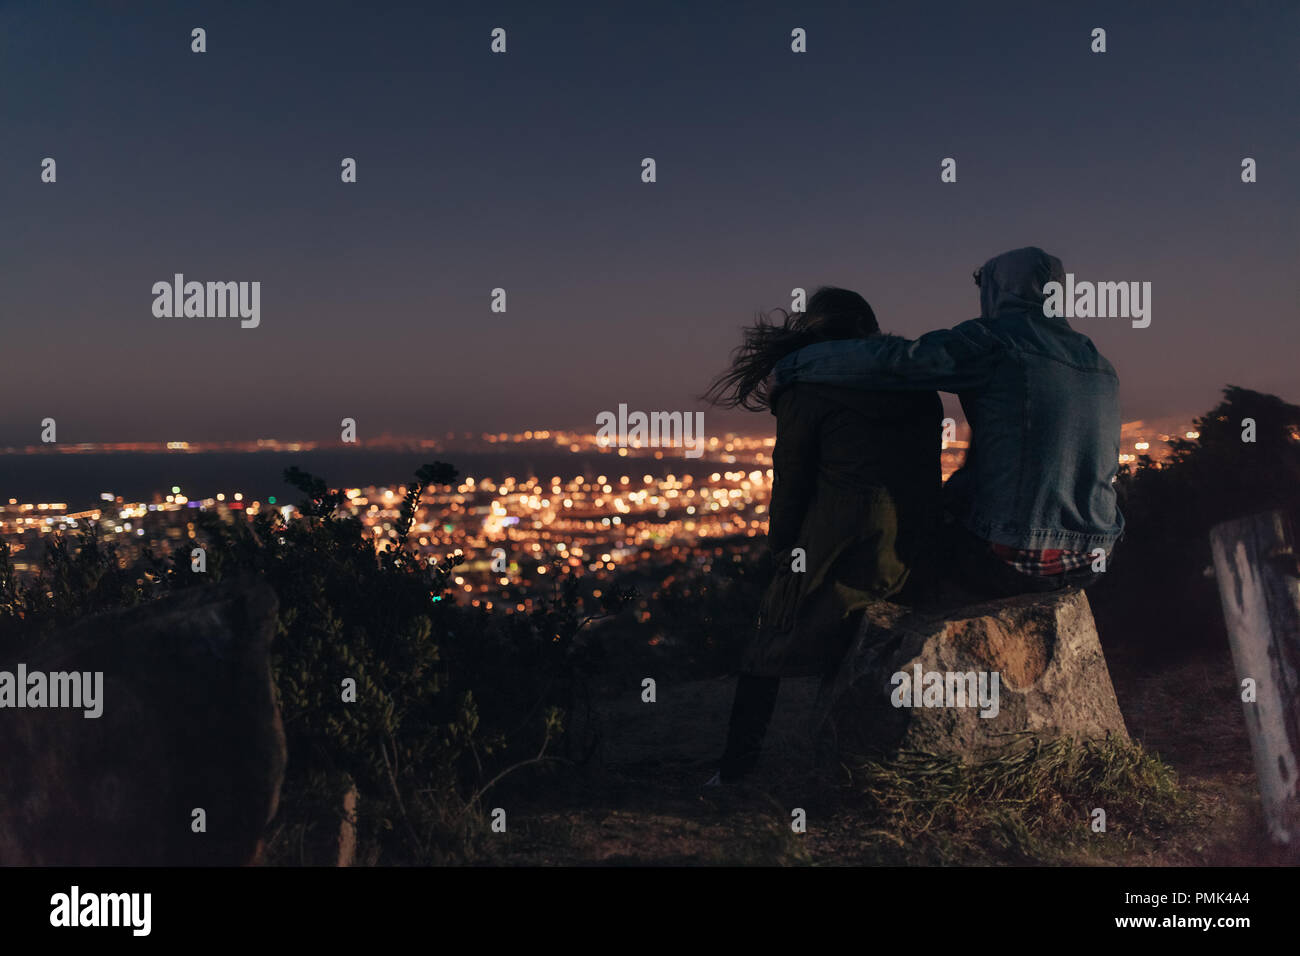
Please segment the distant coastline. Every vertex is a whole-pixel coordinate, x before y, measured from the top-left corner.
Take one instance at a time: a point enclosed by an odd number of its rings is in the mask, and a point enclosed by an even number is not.
[[[334,487],[394,487],[409,480],[418,467],[428,461],[442,460],[456,467],[461,476],[493,479],[560,476],[567,479],[581,474],[706,475],[717,469],[716,458],[686,459],[682,457],[621,457],[612,452],[559,450],[552,446],[532,448],[506,446],[494,451],[355,449],[332,448],[294,452],[86,452],[75,454],[12,454],[4,457],[0,472],[0,504],[13,498],[21,502],[64,502],[72,512],[100,505],[103,492],[131,501],[152,501],[155,495],[165,496],[175,485],[193,500],[239,492],[248,500],[264,500],[274,495],[284,503],[296,503],[300,494],[283,481],[283,472],[291,465],[320,476]]]

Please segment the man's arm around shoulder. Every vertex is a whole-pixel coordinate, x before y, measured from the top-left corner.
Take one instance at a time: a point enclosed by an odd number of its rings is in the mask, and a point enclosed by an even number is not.
[[[891,335],[881,335],[863,339],[829,341],[809,346],[781,360],[773,371],[773,384],[778,390],[796,381],[876,389],[931,390],[958,391],[979,386],[987,380],[1001,350],[997,339],[983,322],[972,320],[951,329],[933,331],[913,340]]]

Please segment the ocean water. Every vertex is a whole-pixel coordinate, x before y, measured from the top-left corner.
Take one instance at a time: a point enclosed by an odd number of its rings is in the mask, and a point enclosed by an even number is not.
[[[297,503],[301,493],[283,481],[283,472],[292,465],[322,478],[334,487],[396,486],[410,481],[419,465],[439,459],[456,467],[462,478],[549,477],[558,475],[565,481],[583,474],[632,477],[692,474],[697,478],[728,467],[704,458],[620,458],[616,454],[520,451],[517,447],[499,453],[343,450],[339,449],[305,452],[124,453],[0,455],[0,504],[14,498],[23,503],[65,502],[73,512],[98,505],[101,493],[120,495],[127,501],[152,501],[155,495],[165,496],[175,485],[191,500],[242,492],[246,500],[264,500],[275,495],[281,503]]]

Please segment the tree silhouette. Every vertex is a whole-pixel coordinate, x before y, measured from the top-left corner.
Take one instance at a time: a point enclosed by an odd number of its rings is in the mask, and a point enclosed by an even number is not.
[[[1104,638],[1120,634],[1161,654],[1180,646],[1221,645],[1226,639],[1216,587],[1205,571],[1212,563],[1208,532],[1218,522],[1278,508],[1291,515],[1294,529],[1300,516],[1300,407],[1268,394],[1230,385],[1224,389],[1221,403],[1195,421],[1196,438],[1172,438],[1170,457],[1160,464],[1143,454],[1134,468],[1121,467],[1116,490],[1128,525],[1107,574],[1090,592]],[[1254,441],[1243,440],[1252,422]]]

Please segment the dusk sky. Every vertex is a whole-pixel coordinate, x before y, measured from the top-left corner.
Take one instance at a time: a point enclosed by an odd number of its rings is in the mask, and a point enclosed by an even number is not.
[[[1125,419],[1206,412],[1227,382],[1300,400],[1297,85],[1300,3],[1273,3],[712,4],[663,2],[614,4],[0,3],[0,300],[5,366],[0,382],[0,446],[38,443],[42,418],[56,418],[61,442],[285,438],[337,440],[342,416],[357,419],[360,437],[593,425],[602,409],[691,410],[756,310],[789,306],[793,286],[843,285],[867,296],[885,329],[912,337],[978,314],[972,271],[993,254],[1032,243],[1059,257],[1079,279],[1152,282],[1152,324],[1139,330],[1122,318],[1072,320],[1118,368]],[[260,327],[245,330],[235,318],[155,318],[151,286],[180,272],[197,281],[261,281]],[[706,430],[772,430],[772,416],[708,411]],[[489,51],[491,29],[507,30],[507,54]],[[358,182],[340,182],[342,158],[357,159]],[[191,53],[191,28],[207,30],[207,53]],[[490,312],[492,288],[506,288],[508,312]],[[939,181],[944,157],[957,159],[957,183]],[[790,52],[793,28],[806,29],[808,53]],[[1106,29],[1107,53],[1090,52],[1092,28]],[[1257,160],[1258,182],[1241,182],[1242,158]],[[657,160],[657,183],[641,182],[642,158]],[[41,182],[43,158],[57,160],[57,183]]]

